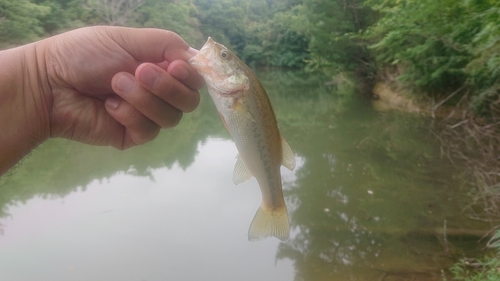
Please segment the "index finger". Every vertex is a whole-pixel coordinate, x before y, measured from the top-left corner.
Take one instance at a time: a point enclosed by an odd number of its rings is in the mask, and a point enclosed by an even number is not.
[[[190,46],[176,33],[171,31],[151,28],[137,28],[115,27],[106,27],[114,30],[114,32],[107,32],[112,39],[121,47],[131,55],[138,61],[145,62],[160,62],[165,60],[169,61],[178,60],[182,60],[186,61],[193,56],[190,52]]]
[[[186,62],[181,60],[176,60],[168,65],[167,72],[175,78],[180,81],[189,88],[195,90],[199,90],[203,87],[205,83],[203,78],[199,75],[197,71]]]

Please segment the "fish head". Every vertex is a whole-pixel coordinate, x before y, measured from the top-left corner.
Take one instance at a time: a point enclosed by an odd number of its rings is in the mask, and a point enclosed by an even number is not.
[[[207,41],[197,54],[189,60],[189,64],[198,71],[198,72],[204,79],[209,89],[221,96],[233,96],[241,94],[243,91],[248,89],[250,83],[245,69],[246,65],[225,46],[216,42],[211,38],[209,37]]]

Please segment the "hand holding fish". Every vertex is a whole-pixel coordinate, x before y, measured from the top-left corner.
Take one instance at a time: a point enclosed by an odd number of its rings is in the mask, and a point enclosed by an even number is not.
[[[75,30],[30,44],[0,52],[0,124],[2,131],[0,138],[0,175],[22,158],[28,152],[42,142],[51,137],[61,137],[95,145],[107,145],[122,149],[148,142],[156,136],[161,128],[173,127],[179,122],[183,113],[193,111],[199,103],[199,90],[203,85],[203,80],[187,62],[197,51],[191,48],[181,37],[170,31],[155,29],[139,29],[119,27],[89,27]]]

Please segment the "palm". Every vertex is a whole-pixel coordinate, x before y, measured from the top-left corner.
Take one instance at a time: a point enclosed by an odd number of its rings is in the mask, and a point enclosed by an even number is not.
[[[126,72],[133,74],[139,65],[145,62],[161,63],[167,60],[180,60],[185,61],[190,57],[186,52],[188,45],[175,34],[158,31],[129,30],[107,27],[87,28],[58,37],[49,38],[46,42],[47,75],[52,93],[51,133],[51,137],[62,137],[94,145],[109,145],[119,148],[126,148],[154,138],[160,127],[153,122],[136,111],[130,110],[134,107],[113,93],[112,80],[117,73]],[[119,120],[106,109],[104,101],[111,96],[121,100],[120,106],[128,109],[127,114],[133,117],[123,117]],[[130,130],[123,121],[139,115],[142,121],[135,124],[136,135],[146,135],[143,140],[134,140]],[[162,111],[168,106],[167,110],[173,106],[164,105]],[[142,37],[151,42],[143,42]],[[158,33],[163,36],[157,39]],[[132,31],[134,37],[129,36]]]
[[[49,56],[53,56],[54,64],[59,67],[48,68],[49,76],[54,78],[51,82],[54,110],[52,119],[53,129],[51,133],[55,136],[67,138],[95,145],[106,145],[116,141],[112,140],[116,134],[120,134],[123,129],[109,114],[104,107],[104,100],[108,95],[112,95],[111,80],[116,73],[124,71],[133,73],[139,62],[121,48],[107,36],[100,34],[94,29],[87,29],[84,34],[77,34],[68,38],[64,37],[64,42],[57,41],[53,42],[54,46],[49,48]]]
[[[54,59],[60,68],[53,69],[59,81],[55,80],[53,83],[62,90],[75,90],[84,95],[91,96],[96,96],[112,93],[111,84],[110,82],[114,74],[121,71],[133,72],[140,62],[135,59],[108,36],[104,34],[99,34],[97,30],[93,29],[85,30],[87,34],[78,34],[69,38],[64,38],[64,44],[61,42],[54,42],[56,46],[50,49],[54,55]]]

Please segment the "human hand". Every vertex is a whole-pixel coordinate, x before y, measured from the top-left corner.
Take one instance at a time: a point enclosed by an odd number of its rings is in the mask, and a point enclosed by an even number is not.
[[[94,145],[109,145],[120,149],[124,149],[147,142],[156,137],[160,129],[174,126],[180,121],[183,112],[189,112],[195,109],[199,102],[199,90],[203,85],[203,80],[186,61],[197,52],[175,33],[157,29],[138,29],[119,27],[90,27],[75,30],[34,43],[42,54],[46,72],[41,74],[39,80],[47,82],[42,95],[47,105],[47,112],[49,123],[49,137],[61,137]]]

